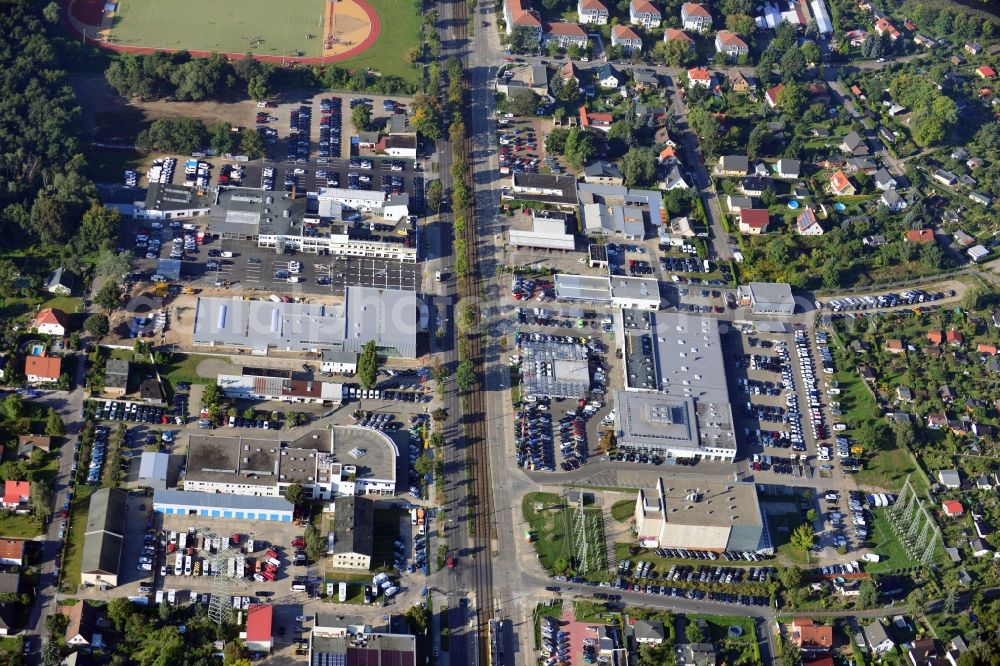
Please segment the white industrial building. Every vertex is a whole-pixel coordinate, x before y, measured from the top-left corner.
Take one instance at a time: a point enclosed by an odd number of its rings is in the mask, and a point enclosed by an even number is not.
[[[575,251],[575,237],[572,233],[567,231],[567,216],[562,213],[546,211],[537,211],[532,213],[532,230],[524,230],[510,229],[507,234],[510,245],[517,247],[527,247],[543,249],[555,249],[567,251]]]
[[[301,379],[293,379],[292,371],[257,368],[244,368],[241,375],[218,375],[217,383],[227,397],[238,399],[277,401],[289,403],[323,404],[340,405],[343,400],[343,384]]]
[[[792,315],[795,310],[795,302],[789,283],[774,283],[752,282],[748,285],[738,287],[737,298],[743,306],[749,305],[753,314]]]
[[[658,281],[654,278],[645,278],[621,276],[602,277],[565,274],[555,274],[554,279],[556,299],[563,301],[609,305],[622,308],[645,310],[658,310],[662,304]]]
[[[284,498],[237,495],[187,491],[167,489],[154,491],[153,511],[167,515],[196,516],[218,518],[276,522],[293,522],[294,506]]]

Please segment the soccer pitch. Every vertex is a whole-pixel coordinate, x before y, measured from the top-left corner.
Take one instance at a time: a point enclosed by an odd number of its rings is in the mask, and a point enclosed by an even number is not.
[[[168,0],[122,0],[110,20],[110,42],[115,45],[170,50],[212,51],[286,57],[322,57],[326,0]]]

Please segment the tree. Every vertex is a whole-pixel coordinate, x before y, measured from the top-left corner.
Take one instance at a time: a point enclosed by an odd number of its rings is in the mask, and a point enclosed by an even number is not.
[[[623,163],[624,183],[626,187],[645,187],[653,184],[656,179],[656,156],[651,148],[637,148],[633,147],[623,156]]]
[[[419,476],[423,477],[432,471],[434,462],[431,456],[426,452],[419,455],[414,464],[414,468]]]
[[[357,374],[362,387],[366,389],[371,389],[377,384],[378,361],[378,357],[376,344],[374,340],[370,340],[364,346],[358,360],[357,369]]]
[[[118,283],[113,280],[109,280],[101,288],[96,295],[94,301],[96,304],[109,313],[118,307],[121,301],[121,289]]]
[[[441,119],[443,115],[439,99],[435,96],[422,93],[417,93],[411,105],[411,124],[417,132],[433,139],[439,139],[442,135]]]
[[[512,32],[508,44],[511,51],[518,53],[532,52],[536,50],[538,45],[537,33],[527,26],[515,26]]]
[[[240,141],[239,152],[250,159],[257,159],[266,155],[266,149],[263,137],[255,131],[243,130],[240,135]]]
[[[508,110],[516,116],[534,116],[539,105],[540,99],[538,94],[532,90],[524,88],[514,88],[508,96]]]
[[[61,16],[60,5],[56,2],[53,1],[46,5],[43,10],[42,13],[47,22],[54,25],[59,23]]]
[[[762,122],[753,127],[749,135],[746,148],[748,157],[753,161],[762,155],[764,147],[770,136],[770,132],[766,123]]]
[[[562,85],[559,96],[559,99],[569,105],[575,105],[580,99],[581,93],[578,80],[575,78],[568,78]]]
[[[816,509],[808,509],[806,513],[806,521],[811,524],[815,523],[817,519],[818,515]]]
[[[566,139],[564,154],[569,164],[576,169],[580,169],[597,151],[597,146],[593,135],[588,131],[574,127],[569,130]]]
[[[108,602],[105,611],[106,616],[112,623],[117,632],[123,632],[129,619],[136,613],[135,606],[127,597],[115,597]]]
[[[370,131],[372,124],[372,110],[370,106],[366,104],[359,104],[353,108],[351,113],[352,123],[356,130],[361,131]]]
[[[879,603],[879,596],[877,588],[871,578],[866,578],[861,585],[859,591],[858,607],[861,609],[869,609],[876,608]]]
[[[815,538],[813,527],[808,524],[802,524],[793,530],[790,539],[790,543],[792,547],[805,552],[809,551],[813,546]]]
[[[45,522],[51,514],[51,510],[52,494],[51,487],[47,484],[36,481],[30,482],[29,499],[29,506],[34,516],[40,521]]]
[[[806,41],[801,47],[802,53],[807,63],[812,63],[814,64],[819,62],[821,57],[821,51],[818,45],[812,41]]]
[[[798,666],[801,662],[801,653],[799,648],[783,637],[782,636],[779,663],[780,666]]]
[[[792,118],[797,117],[801,114],[807,103],[807,99],[804,91],[800,85],[787,81],[777,95],[777,104],[781,108],[785,115]]]
[[[322,558],[326,551],[326,539],[321,536],[316,526],[310,523],[305,530],[304,538],[306,545],[306,555],[311,561],[316,562]]]
[[[782,586],[787,590],[797,589],[802,584],[802,573],[800,569],[796,567],[786,567],[778,570],[778,580]]]
[[[285,499],[297,507],[300,507],[304,505],[306,500],[304,487],[298,483],[293,483],[288,486],[285,491]]]
[[[745,37],[752,35],[755,30],[756,26],[754,18],[746,14],[734,14],[732,15],[727,15],[725,23],[728,30],[738,35]]]
[[[954,615],[957,609],[958,594],[956,588],[952,587],[948,587],[943,603],[943,610],[946,615]]]
[[[96,269],[99,275],[113,278],[117,280],[122,278],[132,270],[132,265],[133,255],[128,251],[117,253],[110,249],[104,251],[98,256]]]
[[[564,154],[569,130],[562,127],[554,127],[545,138],[545,147],[547,152],[552,154],[559,155]]]
[[[269,82],[269,76],[265,74],[259,74],[248,80],[247,87],[247,92],[249,97],[254,100],[259,101],[265,100],[270,97],[272,93]]]
[[[200,120],[192,118],[160,118],[152,122],[149,128],[140,132],[136,140],[136,147],[140,150],[146,151],[159,150],[170,152],[176,152],[189,153],[201,150],[207,145],[209,136],[206,127]]]
[[[782,79],[786,84],[794,81],[800,78],[804,74],[806,67],[806,60],[802,51],[797,47],[793,46],[786,50],[780,60]]]
[[[404,616],[408,622],[412,631],[416,635],[425,635],[431,623],[431,611],[423,604],[418,604],[413,606],[404,613]]]
[[[665,65],[673,67],[681,67],[690,65],[695,60],[695,51],[688,42],[680,39],[674,39],[662,43],[662,46],[656,45],[660,50],[662,60]]]
[[[224,657],[223,666],[237,666],[239,662],[247,660],[249,656],[245,643],[240,640],[231,640],[226,642],[223,654]]]
[[[111,249],[118,240],[119,235],[120,215],[116,209],[108,209],[95,202],[83,214],[80,227],[76,237],[76,244],[79,251],[85,254]]]
[[[689,643],[704,643],[706,638],[705,633],[697,621],[688,620],[685,629],[685,634]]]
[[[62,419],[56,411],[55,409],[50,407],[46,418],[45,433],[47,436],[54,437],[62,437],[65,433],[65,427]]]
[[[699,138],[704,153],[710,157],[715,156],[721,144],[720,137],[721,126],[717,118],[700,105],[689,110],[688,122]]]
[[[459,363],[457,368],[455,377],[458,388],[462,391],[468,391],[476,384],[476,374],[475,369],[471,360],[467,359]]]
[[[428,206],[437,213],[440,213],[441,206],[443,199],[443,186],[440,180],[434,180],[428,185],[426,193]]]
[[[109,322],[108,317],[102,314],[92,314],[84,322],[83,327],[86,332],[95,337],[100,338],[108,334],[109,330]]]
[[[228,123],[224,122],[212,125],[209,129],[209,144],[211,148],[219,154],[231,154],[233,150],[233,127]]]
[[[913,617],[918,617],[923,614],[923,610],[927,600],[925,591],[919,587],[912,590],[908,595],[906,599],[907,608]]]
[[[204,387],[202,395],[202,404],[206,406],[219,406],[223,399],[224,395],[220,387],[216,384],[209,384]]]

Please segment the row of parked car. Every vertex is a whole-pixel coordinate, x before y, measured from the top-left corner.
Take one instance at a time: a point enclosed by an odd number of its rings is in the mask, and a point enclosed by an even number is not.
[[[142,422],[152,424],[183,423],[182,417],[168,412],[163,407],[132,402],[113,400],[106,400],[96,414],[106,420],[119,421]]]
[[[846,297],[832,300],[826,305],[835,312],[846,310],[861,310],[894,307],[900,305],[909,305],[935,301],[944,297],[944,293],[936,293],[932,294],[920,289],[902,291],[899,295],[892,293],[875,296]],[[954,295],[953,291],[948,294]]]

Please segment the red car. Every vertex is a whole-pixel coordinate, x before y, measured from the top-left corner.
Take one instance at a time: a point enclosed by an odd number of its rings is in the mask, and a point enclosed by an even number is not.
[[[453,556],[449,556],[447,559],[447,567],[450,569],[454,569],[456,564],[455,558]]]

